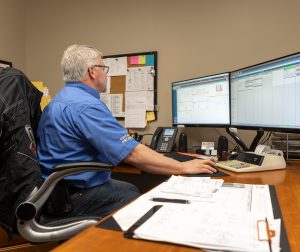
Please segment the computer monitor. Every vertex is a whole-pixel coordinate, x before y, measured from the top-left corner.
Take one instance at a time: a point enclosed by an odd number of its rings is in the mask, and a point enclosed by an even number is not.
[[[229,73],[221,73],[223,74],[218,74],[207,76],[186,80],[178,81],[172,83],[172,122],[174,126],[182,125],[187,126],[228,126],[230,123],[229,88]]]
[[[231,127],[250,129],[259,129],[272,131],[295,132],[300,132],[300,53],[297,53],[245,68],[232,72],[230,76],[231,87],[230,89],[231,97],[230,101],[231,105]]]

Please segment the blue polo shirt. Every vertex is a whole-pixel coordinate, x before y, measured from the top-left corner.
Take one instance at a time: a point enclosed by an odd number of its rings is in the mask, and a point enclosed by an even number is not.
[[[129,136],[127,132],[112,115],[108,108],[99,98],[99,93],[92,88],[82,83],[66,83],[63,89],[59,92],[45,109],[42,114],[38,129],[38,142],[37,149],[43,177],[46,178],[50,173],[52,168],[59,164],[74,162],[91,161],[110,163],[117,166],[139,143]],[[111,177],[110,172],[86,172],[70,176],[65,178],[76,187],[81,188],[87,188],[96,186],[106,183]]]

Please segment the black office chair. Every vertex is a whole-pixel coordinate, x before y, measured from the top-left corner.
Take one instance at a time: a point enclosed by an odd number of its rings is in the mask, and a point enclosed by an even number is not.
[[[90,162],[61,164],[55,167],[49,177],[44,182],[41,177],[41,171],[37,161],[34,139],[41,113],[40,108],[40,101],[42,94],[36,89],[22,72],[13,68],[8,68],[0,71],[0,207],[0,226],[4,228],[10,236],[17,232],[28,241],[33,242],[44,242],[61,240],[65,240],[86,228],[96,223],[101,217],[96,216],[78,217],[74,216],[68,217],[63,214],[52,219],[47,219],[43,214],[43,210],[57,184],[63,181],[64,177],[76,174],[82,172],[110,171],[114,167],[109,164]]]

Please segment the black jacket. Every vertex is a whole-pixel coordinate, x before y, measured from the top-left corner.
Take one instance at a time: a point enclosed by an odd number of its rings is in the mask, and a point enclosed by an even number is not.
[[[6,68],[0,72],[0,225],[11,235],[15,230],[16,219],[15,214],[16,207],[27,198],[30,193],[40,180],[41,174],[37,159],[35,145],[35,138],[38,124],[41,113],[40,104],[42,93],[38,91],[21,71],[13,68]]]

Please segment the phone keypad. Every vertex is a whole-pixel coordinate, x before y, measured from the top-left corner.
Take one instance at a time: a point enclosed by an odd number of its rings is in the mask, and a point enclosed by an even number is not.
[[[166,151],[168,146],[168,143],[162,143],[160,149],[162,151]]]

